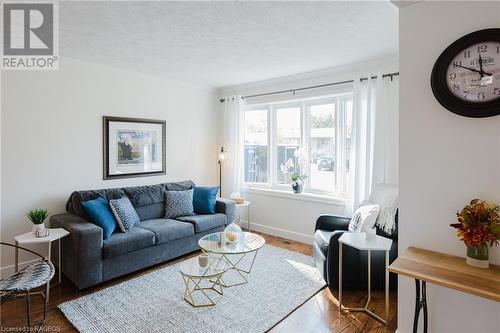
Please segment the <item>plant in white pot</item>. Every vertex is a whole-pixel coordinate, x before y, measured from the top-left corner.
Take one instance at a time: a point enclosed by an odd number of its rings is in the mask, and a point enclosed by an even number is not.
[[[303,172],[305,165],[305,158],[303,152],[301,148],[297,148],[294,153],[294,159],[288,159],[285,163],[280,165],[280,169],[281,173],[290,178],[292,188],[294,193],[301,193],[303,189],[304,181],[307,177]]]
[[[47,209],[31,209],[33,210],[29,210],[26,214],[26,216],[33,224],[32,232],[35,236],[36,235],[38,230],[45,230],[44,220],[48,217],[49,213]]]

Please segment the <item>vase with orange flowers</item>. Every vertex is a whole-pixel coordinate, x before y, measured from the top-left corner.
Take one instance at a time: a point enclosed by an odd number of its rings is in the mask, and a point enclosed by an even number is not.
[[[478,199],[474,199],[459,212],[457,212],[458,223],[451,224],[451,226],[457,229],[457,236],[464,241],[467,247],[467,263],[472,266],[480,268],[489,268],[489,246],[494,246],[498,245],[500,237],[500,207],[495,204],[490,204],[485,201]]]

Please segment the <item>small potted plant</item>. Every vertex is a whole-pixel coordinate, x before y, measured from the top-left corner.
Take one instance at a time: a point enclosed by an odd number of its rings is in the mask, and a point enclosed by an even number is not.
[[[38,230],[45,230],[44,220],[48,217],[49,214],[47,209],[31,209],[33,210],[29,210],[26,214],[26,216],[33,224],[32,232],[35,236],[36,235]]]
[[[472,266],[480,268],[489,268],[489,246],[493,246],[498,245],[500,237],[500,207],[495,204],[491,204],[479,199],[474,199],[459,212],[457,212],[458,223],[451,224],[451,226],[457,229],[457,236],[464,241],[467,247],[467,263]]]
[[[307,177],[307,175],[303,174],[302,171],[304,167],[305,163],[305,159],[301,149],[296,149],[294,153],[294,159],[288,159],[285,163],[280,165],[280,169],[281,173],[290,177],[292,189],[293,189],[294,193],[301,193],[303,190],[304,181]]]

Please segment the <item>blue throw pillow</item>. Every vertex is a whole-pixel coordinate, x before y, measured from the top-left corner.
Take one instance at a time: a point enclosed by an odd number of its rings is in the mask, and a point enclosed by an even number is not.
[[[194,213],[199,214],[215,214],[216,202],[217,194],[219,190],[219,187],[194,187],[193,198]]]
[[[114,231],[117,225],[116,221],[111,211],[107,200],[99,196],[97,199],[81,202],[81,204],[91,219],[93,223],[102,228],[103,230],[103,238],[105,239],[109,238]]]
[[[119,228],[122,232],[126,232],[133,228],[133,226],[140,224],[140,219],[136,211],[130,201],[128,197],[124,196],[119,199],[114,199],[110,200],[109,204],[112,212],[117,222]]]

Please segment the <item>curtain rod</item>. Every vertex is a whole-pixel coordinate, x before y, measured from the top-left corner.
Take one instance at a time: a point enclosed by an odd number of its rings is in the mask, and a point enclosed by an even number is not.
[[[353,83],[355,81],[353,80],[345,80],[347,81],[342,81],[338,82],[319,85],[305,87],[293,89],[278,91],[258,94],[243,96],[242,97],[243,99],[248,98],[256,97],[265,96],[284,93],[291,93],[295,94],[296,91],[300,91],[331,86],[349,83]],[[381,78],[390,77],[391,82],[392,81],[394,76],[399,76],[399,72],[396,72],[392,73],[383,74]],[[370,78],[366,77],[364,78],[360,78],[360,81],[368,80]],[[377,76],[371,76],[370,79],[377,79]],[[221,103],[225,102],[225,99],[220,99]]]

